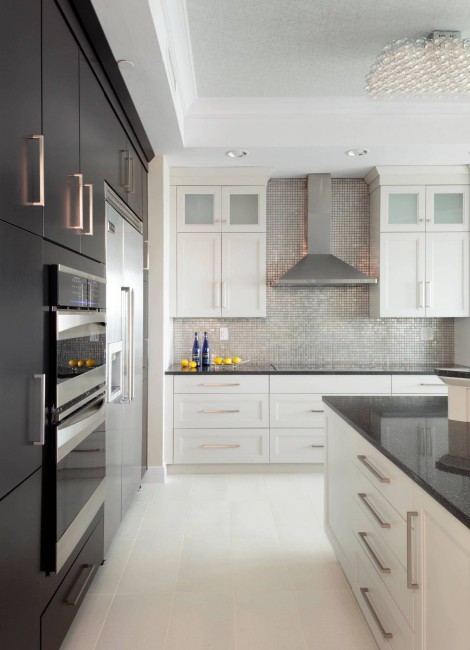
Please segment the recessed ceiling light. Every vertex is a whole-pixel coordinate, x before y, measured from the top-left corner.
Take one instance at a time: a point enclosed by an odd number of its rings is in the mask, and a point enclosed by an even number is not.
[[[121,59],[122,60],[118,60],[117,63],[120,67],[121,68],[133,68],[135,67],[135,63],[133,61],[129,60]]]
[[[230,150],[225,152],[225,155],[231,158],[242,158],[248,155],[249,152],[245,150]]]
[[[366,149],[364,148],[362,149],[352,149],[345,152],[345,154],[351,157],[362,156],[366,155],[370,152]]]

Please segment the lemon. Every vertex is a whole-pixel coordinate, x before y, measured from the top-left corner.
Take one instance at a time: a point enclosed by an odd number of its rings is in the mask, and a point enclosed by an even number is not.
[[[188,359],[184,359],[180,361],[181,365],[181,366],[186,367],[190,364],[189,363]]]
[[[78,361],[75,359],[71,359],[70,361],[69,359],[68,365],[72,367],[76,367],[78,365]]]
[[[87,359],[86,362],[85,361],[87,367],[94,367],[96,365],[96,361],[93,359]]]
[[[192,368],[192,369],[197,367],[197,363],[195,361],[191,361],[190,363],[189,361],[189,367]]]
[[[232,359],[232,363],[236,365],[240,363],[241,362],[241,358],[237,356]]]
[[[214,358],[214,363],[217,365],[221,365],[223,363],[223,359],[221,357],[218,357]]]
[[[79,360],[77,365],[79,366],[77,367],[84,367],[86,363],[86,361],[84,360]]]
[[[224,359],[223,362],[226,365],[231,365],[232,363],[232,359],[228,357]]]

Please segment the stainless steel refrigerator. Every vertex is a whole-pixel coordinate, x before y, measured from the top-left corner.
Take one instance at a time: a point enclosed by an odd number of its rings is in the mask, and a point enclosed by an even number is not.
[[[119,198],[112,191],[107,191],[106,203],[107,229],[106,277],[107,283],[106,297],[107,301],[107,363],[108,367],[107,388],[106,437],[107,463],[107,492],[105,504],[105,551],[109,545],[140,485],[142,465],[142,391],[143,369],[143,247],[142,224]]]

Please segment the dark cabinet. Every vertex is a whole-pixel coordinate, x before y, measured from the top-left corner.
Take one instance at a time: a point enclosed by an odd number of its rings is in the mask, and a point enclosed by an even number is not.
[[[0,294],[2,298],[2,317],[0,321],[0,340],[2,344],[0,382],[0,499],[40,467],[42,459],[42,446],[32,444],[41,440],[42,430],[44,371],[44,332],[42,238],[0,220]]]
[[[43,0],[42,40],[43,70],[43,128],[45,143],[45,186],[44,237],[76,251],[80,251],[80,236],[83,225],[83,182],[80,174],[79,139],[79,48],[54,0]]]
[[[2,85],[0,115],[1,148],[0,165],[0,176],[2,180],[2,190],[0,194],[0,218],[39,235],[43,234],[43,209],[42,205],[43,159],[41,120],[41,0],[2,0],[0,12],[0,40],[1,44],[0,73]]]
[[[0,643],[0,648],[7,650],[40,650],[40,537],[41,515],[41,469],[30,477],[0,502]]]
[[[80,58],[80,159],[84,185],[84,228],[81,240],[81,252],[94,259],[105,262],[105,198],[104,185],[105,181],[124,199],[126,195],[122,184],[122,170],[124,154],[126,147],[126,136],[91,68],[81,53]]]

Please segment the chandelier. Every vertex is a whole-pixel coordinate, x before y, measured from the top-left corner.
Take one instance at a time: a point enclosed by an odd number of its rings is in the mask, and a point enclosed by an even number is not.
[[[435,30],[427,38],[409,39],[400,39],[386,45],[372,66],[366,78],[365,93],[374,99],[381,99],[397,97],[470,96],[470,39],[462,39],[458,31]]]

